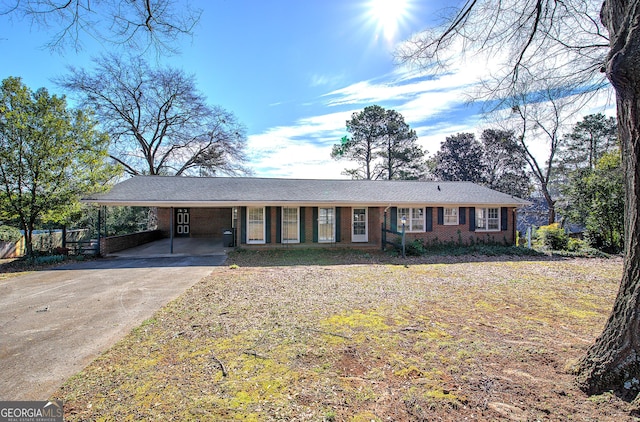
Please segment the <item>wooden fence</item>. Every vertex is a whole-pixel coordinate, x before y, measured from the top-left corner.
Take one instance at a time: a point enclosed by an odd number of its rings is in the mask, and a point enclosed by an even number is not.
[[[32,243],[34,251],[45,253],[54,253],[57,251],[74,255],[81,254],[97,254],[98,250],[98,240],[86,238],[89,231],[86,229],[78,229],[76,230],[54,230],[42,231],[34,233],[32,237]],[[17,258],[25,255],[25,241],[23,237],[16,242],[0,242],[0,258]]]
[[[402,233],[386,228],[386,225],[383,221],[381,229],[382,233],[381,239],[382,239],[381,243],[381,247],[384,252],[386,245],[390,245],[397,249],[401,249],[402,247],[401,241],[396,242],[387,239],[387,234],[397,235],[400,239],[402,237]]]

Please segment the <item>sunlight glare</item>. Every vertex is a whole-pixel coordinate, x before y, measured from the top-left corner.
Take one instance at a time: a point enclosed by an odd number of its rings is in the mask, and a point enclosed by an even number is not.
[[[395,36],[400,24],[404,21],[407,16],[409,7],[409,0],[370,0],[368,7],[369,7],[369,13],[372,19],[383,33],[384,37],[387,41],[392,41]]]

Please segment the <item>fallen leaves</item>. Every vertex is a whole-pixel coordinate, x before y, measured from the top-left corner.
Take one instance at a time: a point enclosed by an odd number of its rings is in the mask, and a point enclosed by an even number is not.
[[[382,264],[371,255],[358,255],[356,260],[370,261],[352,264],[327,265],[323,256],[319,265],[272,266],[267,260],[258,265],[254,254],[233,256],[234,268],[219,268],[69,381],[57,396],[65,400],[66,420],[125,419],[133,414],[138,419],[189,420],[359,420],[473,420],[629,420],[626,404],[614,399],[604,403],[591,401],[572,385],[572,376],[564,369],[581,355],[602,327],[616,293],[622,266],[620,260],[514,261],[431,263],[412,262],[410,266]]]

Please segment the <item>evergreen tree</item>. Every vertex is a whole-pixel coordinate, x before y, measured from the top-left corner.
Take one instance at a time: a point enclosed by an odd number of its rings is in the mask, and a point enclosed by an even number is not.
[[[522,198],[528,197],[531,191],[531,181],[525,170],[527,164],[523,152],[512,131],[508,131],[492,129],[488,129],[483,131],[481,138],[483,149],[483,160],[485,173],[484,182],[487,187],[494,189],[498,191]]]
[[[560,169],[566,171],[571,171],[580,168],[587,168],[591,170],[595,169],[597,161],[606,153],[619,149],[619,144],[617,141],[617,126],[615,118],[611,117],[607,118],[602,113],[584,116],[583,120],[575,124],[571,133],[564,136],[561,145],[559,152],[559,157]]]
[[[468,181],[481,184],[485,182],[486,167],[484,161],[484,152],[482,144],[475,139],[475,135],[471,133],[459,133],[448,137],[441,145],[440,149],[433,158],[435,166],[433,172],[437,180],[446,181]]]
[[[387,110],[379,105],[367,106],[362,112],[353,113],[352,118],[346,122],[347,131],[352,135],[343,137],[340,143],[334,145],[330,156],[335,159],[348,159],[357,163],[359,167],[344,170],[343,174],[349,175],[354,179],[365,179],[369,180],[382,179],[417,179],[424,176],[424,152],[417,142],[417,135],[404,120],[403,116],[395,110]]]

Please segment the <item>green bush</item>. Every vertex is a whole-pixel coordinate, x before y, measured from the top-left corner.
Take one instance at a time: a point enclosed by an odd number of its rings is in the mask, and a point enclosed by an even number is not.
[[[571,252],[580,252],[585,250],[589,248],[589,244],[583,240],[572,238],[571,237],[568,241],[566,250],[570,251]]]
[[[405,248],[405,252],[407,256],[423,256],[427,255],[454,256],[474,255],[493,256],[509,255],[510,256],[537,256],[541,254],[539,251],[532,249],[510,245],[505,239],[502,243],[494,241],[488,242],[473,242],[473,238],[469,244],[463,244],[460,242],[445,242],[441,241],[436,238],[427,243],[422,239],[417,239],[406,243]],[[395,244],[394,253],[399,255],[401,252],[401,240],[399,237]]]
[[[48,255],[46,256],[38,256],[33,258],[33,264],[36,265],[45,265],[59,263],[64,261],[66,256],[62,255]]]
[[[422,239],[416,239],[412,241],[405,244],[405,251],[407,256],[421,256],[425,254],[427,250],[425,245]]]
[[[4,225],[0,227],[0,241],[2,241],[14,243],[20,240],[22,236],[21,232],[17,229],[13,227]]]
[[[569,238],[565,231],[560,227],[559,223],[554,223],[552,224],[538,228],[536,235],[538,243],[547,248],[553,250],[567,250]]]

